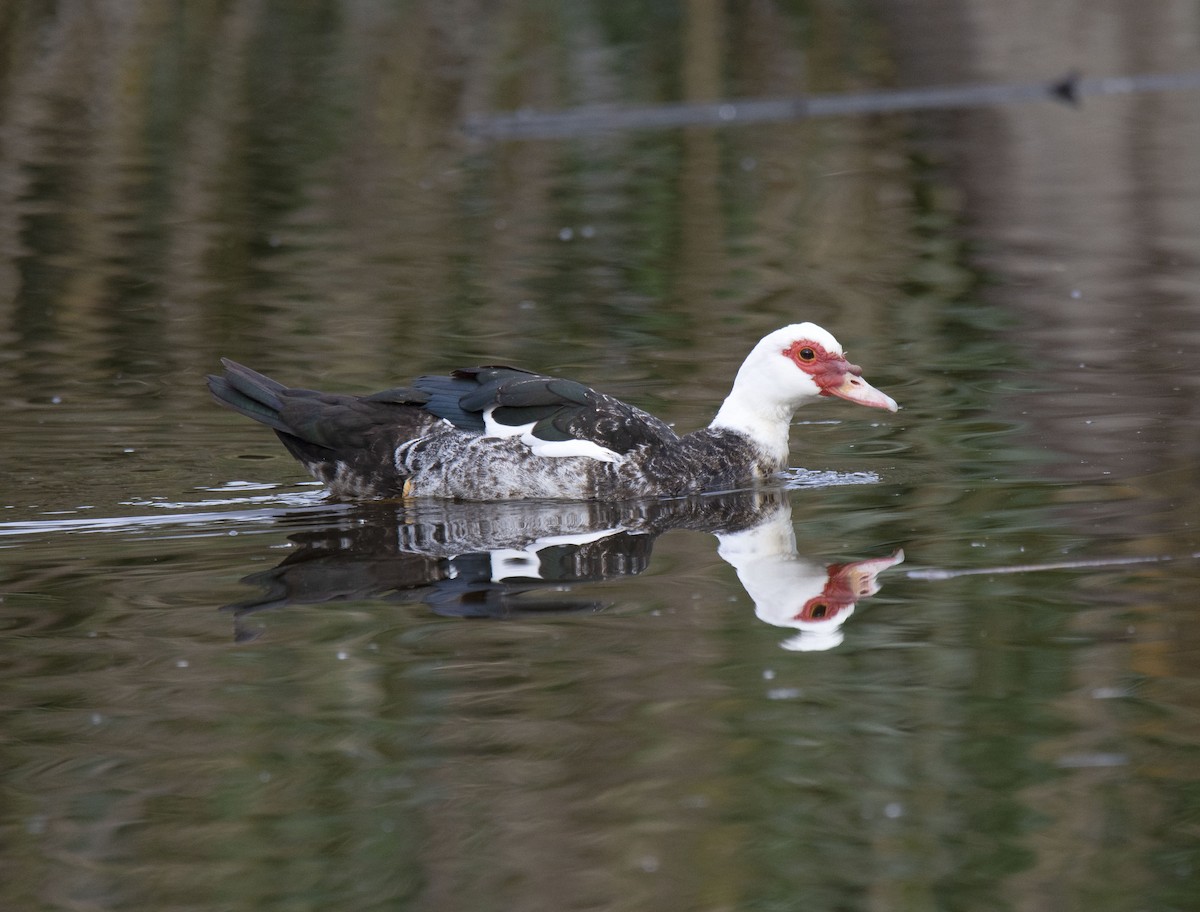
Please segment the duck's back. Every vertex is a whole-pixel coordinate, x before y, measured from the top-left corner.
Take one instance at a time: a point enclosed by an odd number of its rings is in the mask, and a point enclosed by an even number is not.
[[[748,472],[755,458],[752,445],[741,435],[706,430],[680,438],[666,423],[633,406],[578,383],[504,366],[487,366],[458,370],[446,376],[422,376],[409,385],[362,397],[290,388],[234,362],[225,361],[225,376],[208,378],[217,401],[274,429],[289,451],[336,495],[350,497],[436,496],[486,500],[520,498],[621,499],[698,490],[707,478],[729,486]]]

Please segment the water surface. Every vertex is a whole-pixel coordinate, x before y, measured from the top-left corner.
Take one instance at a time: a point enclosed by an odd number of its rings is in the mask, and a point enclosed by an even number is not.
[[[1076,64],[1093,75],[1200,69],[1200,30],[1190,3],[1064,5],[1060,17],[1026,22],[981,1],[956,4],[591,4],[263,6],[259,3],[21,7],[0,15],[0,661],[0,907],[16,909],[1041,909],[1192,909],[1198,884],[1197,459],[1200,454],[1200,178],[1195,94],[1088,99],[1078,110],[1056,104],[486,144],[459,129],[479,113],[614,103],[645,104],[1051,77]],[[202,377],[229,356],[297,385],[365,393],[450,366],[502,361],[587,380],[689,430],[710,420],[746,350],[769,329],[805,318],[825,325],[903,409],[894,416],[825,400],[796,415],[791,473],[765,491],[635,505],[330,503],[266,430],[211,404]]]

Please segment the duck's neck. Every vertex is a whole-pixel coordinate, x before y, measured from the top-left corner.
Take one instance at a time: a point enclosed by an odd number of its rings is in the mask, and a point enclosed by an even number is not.
[[[746,384],[735,382],[734,388],[724,402],[710,425],[712,429],[733,431],[747,436],[761,451],[764,458],[778,469],[786,465],[789,452],[789,433],[794,407],[756,395]]]

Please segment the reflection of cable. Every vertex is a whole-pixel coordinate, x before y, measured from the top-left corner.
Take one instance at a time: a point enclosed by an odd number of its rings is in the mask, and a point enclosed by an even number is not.
[[[1131,565],[1168,562],[1177,560],[1200,559],[1200,551],[1193,554],[1099,559],[1068,561],[1043,564],[1030,564],[956,570],[949,570],[933,568],[915,569],[906,571],[906,576],[913,579],[932,580],[943,580],[966,576],[1022,573],[1052,570],[1089,568],[1116,568]]]
[[[664,129],[691,126],[717,126],[802,120],[807,118],[921,110],[986,107],[1051,99],[1077,105],[1084,97],[1200,89],[1200,70],[1180,73],[1085,79],[1075,71],[1049,82],[1025,84],[975,85],[832,95],[810,95],[787,98],[747,100],[707,103],[681,103],[652,106],[588,106],[553,112],[521,111],[509,114],[477,115],[464,122],[464,131],[475,138],[496,139],[560,138],[605,131]]]

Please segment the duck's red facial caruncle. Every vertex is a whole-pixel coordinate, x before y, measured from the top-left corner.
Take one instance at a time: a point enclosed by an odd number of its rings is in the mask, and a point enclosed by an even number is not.
[[[801,370],[808,374],[820,389],[820,394],[824,396],[835,396],[870,407],[883,408],[894,412],[899,408],[893,399],[875,388],[862,378],[862,368],[851,363],[839,352],[827,350],[822,344],[811,340],[801,339],[793,342],[783,353]]]

